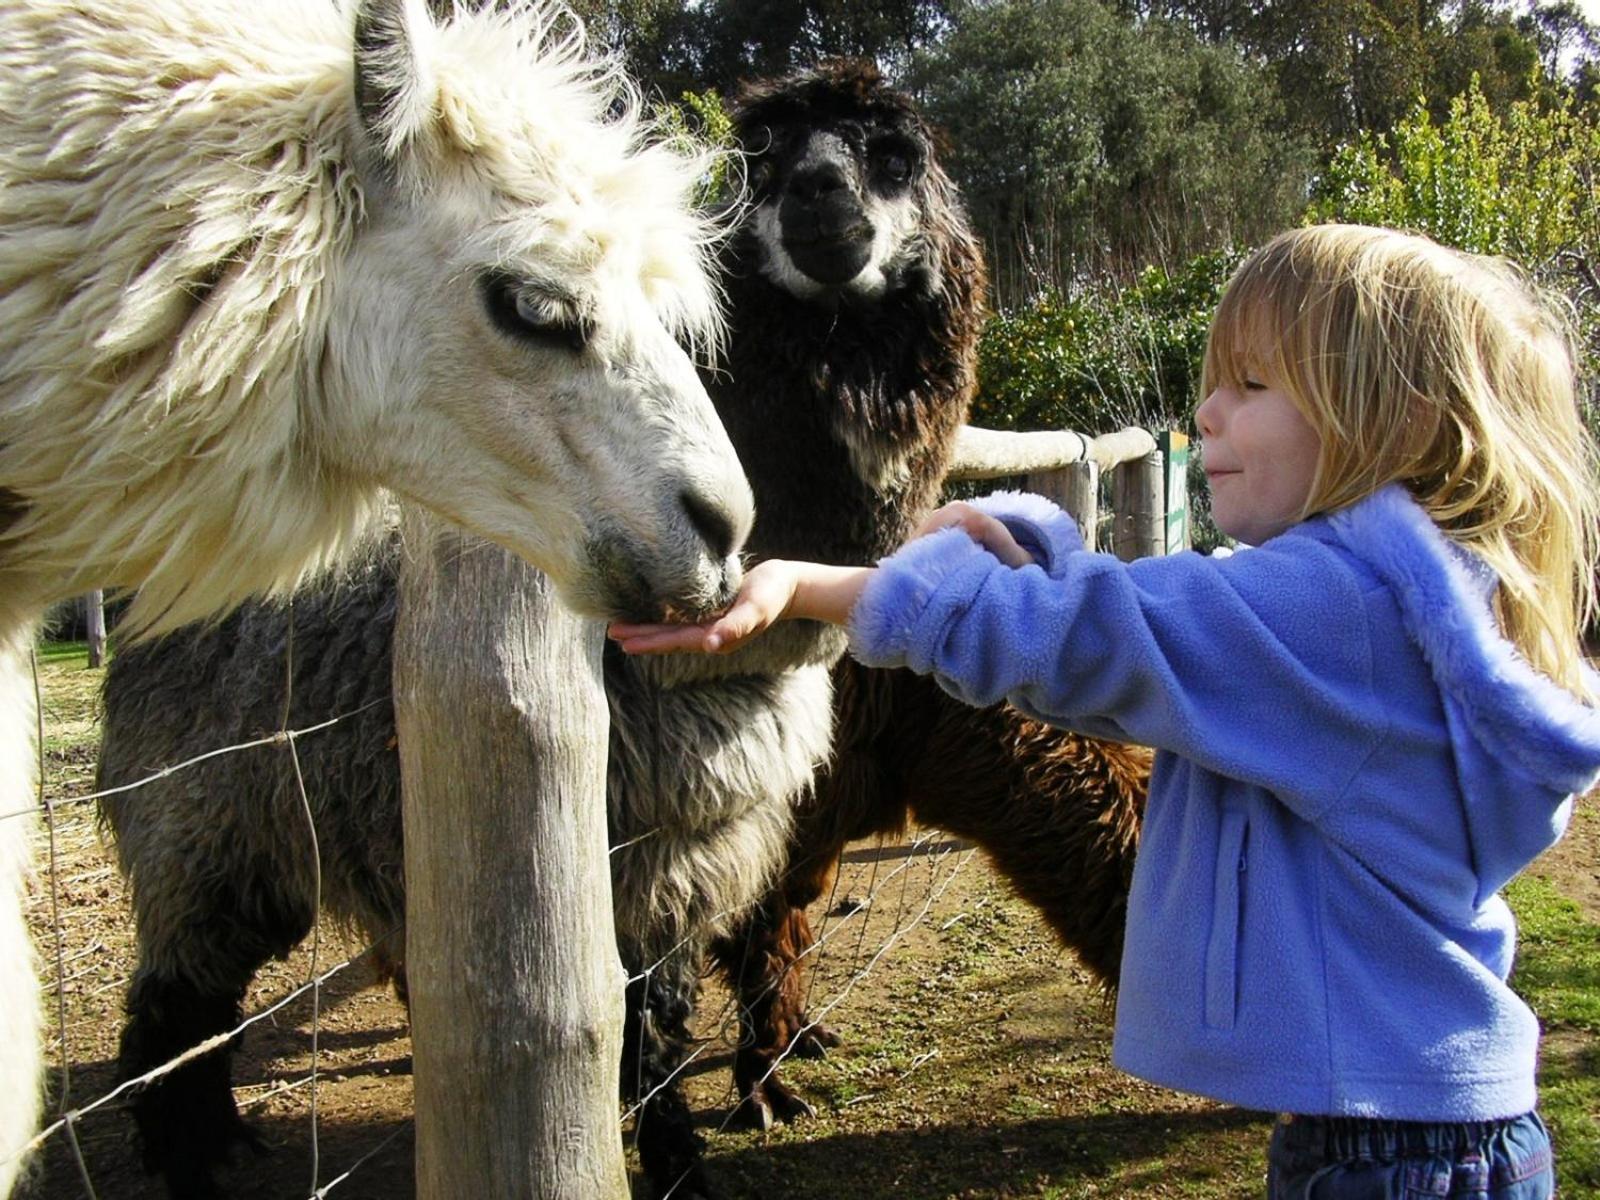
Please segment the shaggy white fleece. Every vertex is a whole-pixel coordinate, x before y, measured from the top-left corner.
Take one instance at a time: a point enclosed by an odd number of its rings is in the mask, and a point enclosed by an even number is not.
[[[651,140],[636,98],[612,68],[588,58],[571,16],[542,0],[467,7],[436,27],[419,1],[274,0],[0,0],[0,636],[0,813],[32,806],[31,695],[21,670],[35,617],[47,603],[105,585],[140,586],[132,623],[156,629],[215,614],[254,593],[287,591],[348,553],[375,519],[387,485],[526,554],[558,579],[581,538],[577,518],[619,489],[604,479],[584,490],[537,468],[550,444],[584,467],[602,457],[590,444],[635,426],[636,461],[652,462],[680,448],[689,465],[720,464],[727,496],[745,485],[680,342],[707,347],[721,336],[717,294],[704,268],[717,232],[690,208],[708,159]],[[31,820],[0,819],[0,1197],[11,1189],[39,1112],[38,994],[21,912]],[[486,265],[504,269],[524,288],[574,289],[572,321],[602,331],[575,386],[576,357],[549,355],[536,389],[505,380],[535,354],[458,334],[483,307],[471,287]],[[358,16],[378,31],[365,79],[382,108],[360,111],[355,65]],[[654,513],[666,484],[639,479],[635,509]],[[566,411],[536,426],[529,395],[553,397]],[[688,397],[636,415],[638,394]],[[643,475],[629,459],[611,479]],[[433,299],[453,286],[454,310]],[[631,511],[611,525],[639,526]]]

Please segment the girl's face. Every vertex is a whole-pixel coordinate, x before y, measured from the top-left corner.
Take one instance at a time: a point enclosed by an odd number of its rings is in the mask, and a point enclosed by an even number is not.
[[[1218,385],[1197,409],[1195,419],[1202,439],[1201,457],[1211,490],[1213,518],[1218,528],[1236,540],[1252,545],[1260,544],[1297,521],[1308,498],[1320,450],[1320,437],[1276,381],[1261,367],[1250,367],[1241,382]]]

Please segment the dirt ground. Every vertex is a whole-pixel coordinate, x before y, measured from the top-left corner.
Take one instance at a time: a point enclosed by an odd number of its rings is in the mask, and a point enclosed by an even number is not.
[[[764,1135],[723,1130],[730,1096],[727,996],[708,986],[696,1018],[703,1045],[687,1076],[687,1092],[706,1135],[711,1169],[727,1200],[755,1197],[832,1200],[844,1197],[1220,1197],[1258,1194],[1267,1118],[1144,1086],[1110,1069],[1108,1006],[1085,972],[974,851],[939,834],[919,834],[900,844],[863,843],[851,849],[829,913],[814,912],[827,937],[810,1004],[846,1041],[825,1061],[787,1063],[784,1075],[817,1106],[817,1117]],[[404,1009],[360,961],[328,979],[316,1008],[305,995],[249,1029],[234,1072],[237,1100],[270,1149],[238,1162],[228,1184],[238,1200],[332,1195],[344,1200],[402,1200],[413,1193],[410,1048]],[[122,997],[132,966],[132,934],[122,881],[96,838],[91,805],[58,808],[54,885],[45,876],[33,894],[32,912],[46,979],[62,979],[68,1074],[53,1072],[53,1110],[83,1113],[48,1139],[22,1200],[157,1199],[163,1191],[142,1174],[120,1098],[83,1112],[111,1090]],[[57,799],[89,792],[94,716],[73,700],[47,702],[47,792]],[[1591,800],[1565,842],[1538,867],[1600,921],[1600,821]],[[246,1012],[261,1012],[352,952],[326,928],[314,964],[310,945],[259,977]],[[54,1035],[49,1055],[60,1064],[58,989],[47,995]],[[63,687],[92,692],[92,674],[79,668]]]

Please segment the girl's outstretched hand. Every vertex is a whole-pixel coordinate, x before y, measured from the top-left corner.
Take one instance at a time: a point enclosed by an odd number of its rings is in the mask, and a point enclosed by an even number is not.
[[[726,653],[736,650],[782,618],[805,618],[843,625],[874,569],[865,567],[839,567],[809,562],[768,559],[751,568],[730,608],[717,618],[701,624],[639,623],[612,622],[607,633],[628,654],[650,654],[683,651]]]
[[[628,654],[654,654],[684,651],[730,653],[783,617],[791,604],[800,579],[799,564],[771,558],[756,565],[746,575],[734,602],[724,613],[708,623],[695,624],[611,622],[607,634]]]
[[[940,507],[921,522],[907,540],[913,540],[945,528],[958,527],[1007,566],[1016,567],[1027,566],[1035,561],[1031,554],[1020,545],[1003,522],[963,501],[952,501]]]

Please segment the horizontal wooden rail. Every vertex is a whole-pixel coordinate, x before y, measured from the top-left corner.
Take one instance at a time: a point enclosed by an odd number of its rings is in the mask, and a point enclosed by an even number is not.
[[[1186,497],[1182,482],[1186,443],[1180,434],[1163,434],[1160,441],[1148,431],[1134,426],[1096,437],[1069,431],[1013,432],[965,426],[959,431],[947,479],[955,482],[1024,476],[1024,489],[1041,494],[1059,504],[1077,520],[1087,548],[1095,549],[1099,530],[1100,482],[1102,474],[1111,472],[1113,517],[1111,524],[1112,550],[1123,559],[1166,553],[1187,544]],[[1178,446],[1169,472],[1164,445]]]
[[[1015,432],[964,426],[959,430],[948,478],[952,480],[980,480],[1054,470],[1076,463],[1091,462],[1105,472],[1125,462],[1141,459],[1156,450],[1156,439],[1145,429],[1133,427],[1094,437],[1070,431]]]

